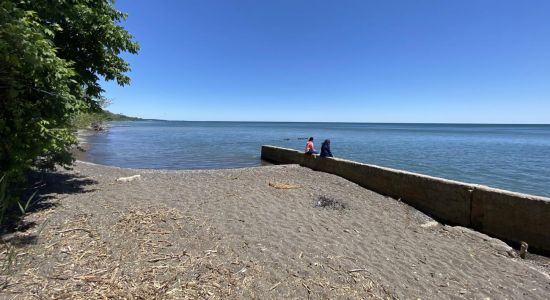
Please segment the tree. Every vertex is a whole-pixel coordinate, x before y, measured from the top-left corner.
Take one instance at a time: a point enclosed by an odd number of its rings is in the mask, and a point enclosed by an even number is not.
[[[76,73],[75,79],[84,91],[84,98],[91,107],[95,109],[99,108],[97,101],[100,97],[103,90],[99,84],[99,75],[108,80],[116,80],[119,85],[127,85],[131,79],[124,73],[130,70],[129,65],[118,55],[124,51],[136,54],[139,49],[139,45],[133,41],[131,36],[119,23],[126,19],[127,15],[113,8],[114,1],[110,0],[28,0],[22,2],[21,7],[26,10],[36,11],[38,18],[42,20],[42,24],[54,33],[52,41],[58,49],[57,56],[72,63],[72,68]]]
[[[114,80],[121,85],[126,85],[131,81],[125,73],[130,70],[128,63],[120,57],[121,52],[137,53],[140,47],[120,24],[127,16],[115,9],[113,0],[0,0],[0,138],[0,175],[7,174],[9,178],[20,178],[24,171],[33,166],[51,168],[56,164],[67,166],[73,162],[70,150],[76,143],[76,138],[70,128],[70,119],[80,112],[99,110],[103,97],[99,79]]]

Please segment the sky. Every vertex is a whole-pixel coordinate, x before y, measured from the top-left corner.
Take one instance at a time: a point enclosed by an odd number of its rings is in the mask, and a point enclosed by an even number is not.
[[[130,15],[123,25],[142,46],[139,55],[122,54],[131,65],[132,85],[120,87],[110,82],[105,83],[106,96],[114,102],[107,108],[113,112],[146,118],[199,121],[398,122],[423,123],[515,123],[550,124],[550,0],[463,0],[459,1],[415,0],[368,1],[362,0],[325,1],[287,0],[193,0],[183,1],[117,0],[116,7]]]

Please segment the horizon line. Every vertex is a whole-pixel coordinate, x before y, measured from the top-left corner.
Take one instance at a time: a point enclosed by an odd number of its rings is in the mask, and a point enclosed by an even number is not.
[[[223,122],[230,123],[228,122],[241,123],[334,123],[357,124],[406,124],[429,125],[550,125],[550,123],[478,123],[456,122],[369,122],[347,121],[254,121],[224,120],[173,120],[150,118],[138,118],[142,121],[154,121],[177,122]]]

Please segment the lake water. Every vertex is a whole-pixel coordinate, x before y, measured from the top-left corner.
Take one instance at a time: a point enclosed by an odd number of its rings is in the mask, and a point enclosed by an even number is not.
[[[365,123],[295,123],[249,122],[194,122],[172,121],[137,121],[133,122],[112,122],[113,127],[106,131],[87,138],[90,148],[86,154],[89,161],[101,164],[135,168],[189,169],[231,168],[257,166],[261,165],[260,154],[261,145],[267,144],[302,150],[308,136],[315,136],[315,146],[319,151],[321,142],[327,138],[332,139],[331,148],[335,156],[360,162],[411,171],[429,175],[538,195],[550,196],[550,125],[484,125],[456,124],[387,124]]]

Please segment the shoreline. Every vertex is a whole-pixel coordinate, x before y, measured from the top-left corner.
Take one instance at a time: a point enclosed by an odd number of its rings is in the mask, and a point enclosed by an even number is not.
[[[78,142],[77,146],[73,148],[72,153],[76,161],[80,160],[81,161],[86,161],[87,157],[86,156],[86,152],[90,149],[90,145],[88,143],[88,137],[94,134],[95,132],[94,130],[90,129],[78,129],[76,132],[77,143]]]
[[[124,168],[126,167],[121,167],[97,163],[92,161],[86,153],[91,149],[91,145],[88,142],[88,137],[93,136],[97,134],[102,134],[108,131],[112,126],[109,122],[108,124],[107,122],[105,131],[97,131],[90,128],[78,129],[76,135],[78,143],[77,147],[73,148],[72,153],[75,159],[75,162],[82,162],[94,164],[100,166],[120,168]],[[257,167],[270,166],[274,165],[272,162],[259,159],[259,166],[243,167],[234,167],[207,169],[172,169],[150,168],[127,168],[125,169],[144,170],[158,170],[177,171],[210,170],[223,170],[232,169],[253,168]],[[81,151],[79,148],[83,149],[85,151]]]
[[[518,146],[510,150],[509,157],[498,155],[487,155],[492,151],[508,151],[499,144],[495,144],[493,138],[500,130],[485,131],[463,127],[448,129],[437,127],[433,130],[426,131],[418,126],[368,126],[364,128],[345,127],[343,131],[335,125],[328,125],[311,134],[318,136],[327,129],[326,135],[334,139],[337,156],[365,163],[378,165],[438,177],[488,186],[520,193],[549,197],[547,186],[548,180],[546,164],[541,152],[535,153],[531,150],[521,155]],[[216,168],[232,168],[244,166],[258,165],[262,162],[258,158],[260,143],[265,143],[264,138],[281,147],[300,149],[302,143],[296,137],[305,136],[298,125],[291,125],[291,132],[277,125],[266,126],[273,132],[262,137],[258,128],[251,125],[210,125],[204,129],[215,138],[218,134],[218,129],[227,126],[234,126],[253,139],[249,141],[233,136],[228,140],[219,141],[221,147],[230,151],[212,151],[204,137],[196,132],[203,132],[187,128],[202,128],[200,123],[191,123],[178,129],[180,125],[169,124],[155,125],[146,125],[139,122],[113,122],[112,125],[127,125],[135,128],[114,128],[105,135],[87,137],[94,146],[86,153],[77,153],[77,159],[106,163],[123,167],[179,169]],[[421,141],[417,142],[416,137],[427,135],[429,142],[432,137],[437,141],[452,140],[455,133],[461,136],[470,131],[480,134],[476,138],[487,138],[491,147],[486,151],[472,143],[472,138],[461,139],[456,143],[465,143],[466,155],[451,146],[440,148],[428,147],[426,151],[421,150],[431,143]],[[370,146],[368,140],[357,142],[350,146],[340,145],[339,138],[347,139],[352,132],[364,132],[372,133],[375,140],[381,139],[384,131],[394,132],[397,136],[387,143],[382,140]],[[543,141],[540,134],[546,133],[547,129],[520,131],[522,136],[516,137],[515,129],[503,130],[505,142],[512,142],[517,138],[532,138],[536,141]],[[411,158],[406,157],[405,145],[396,142],[408,134],[412,129]],[[178,132],[173,139],[163,133],[164,126],[174,126],[174,132]],[[146,135],[156,136],[154,145]],[[541,151],[547,148],[547,143],[543,142]],[[183,138],[185,132],[190,135]],[[254,141],[258,141],[258,145],[254,145]]]
[[[516,258],[517,252],[501,241],[465,228],[443,225],[400,201],[377,194],[340,177],[294,165],[207,170],[175,170],[129,169],[78,161],[73,170],[47,174],[46,208],[28,215],[24,222],[36,224],[26,231],[3,238],[22,254],[14,275],[0,278],[8,283],[2,293],[8,296],[37,294],[46,297],[145,297],[161,296],[165,298],[206,297],[239,299],[258,298],[342,298],[355,299],[367,297],[388,299],[405,298],[500,298],[511,297],[545,299],[550,292],[550,259],[529,254],[527,260]],[[317,205],[322,197],[335,201],[336,205],[321,207]],[[117,183],[116,178],[140,175],[138,180]],[[34,243],[16,243],[34,237]]]

